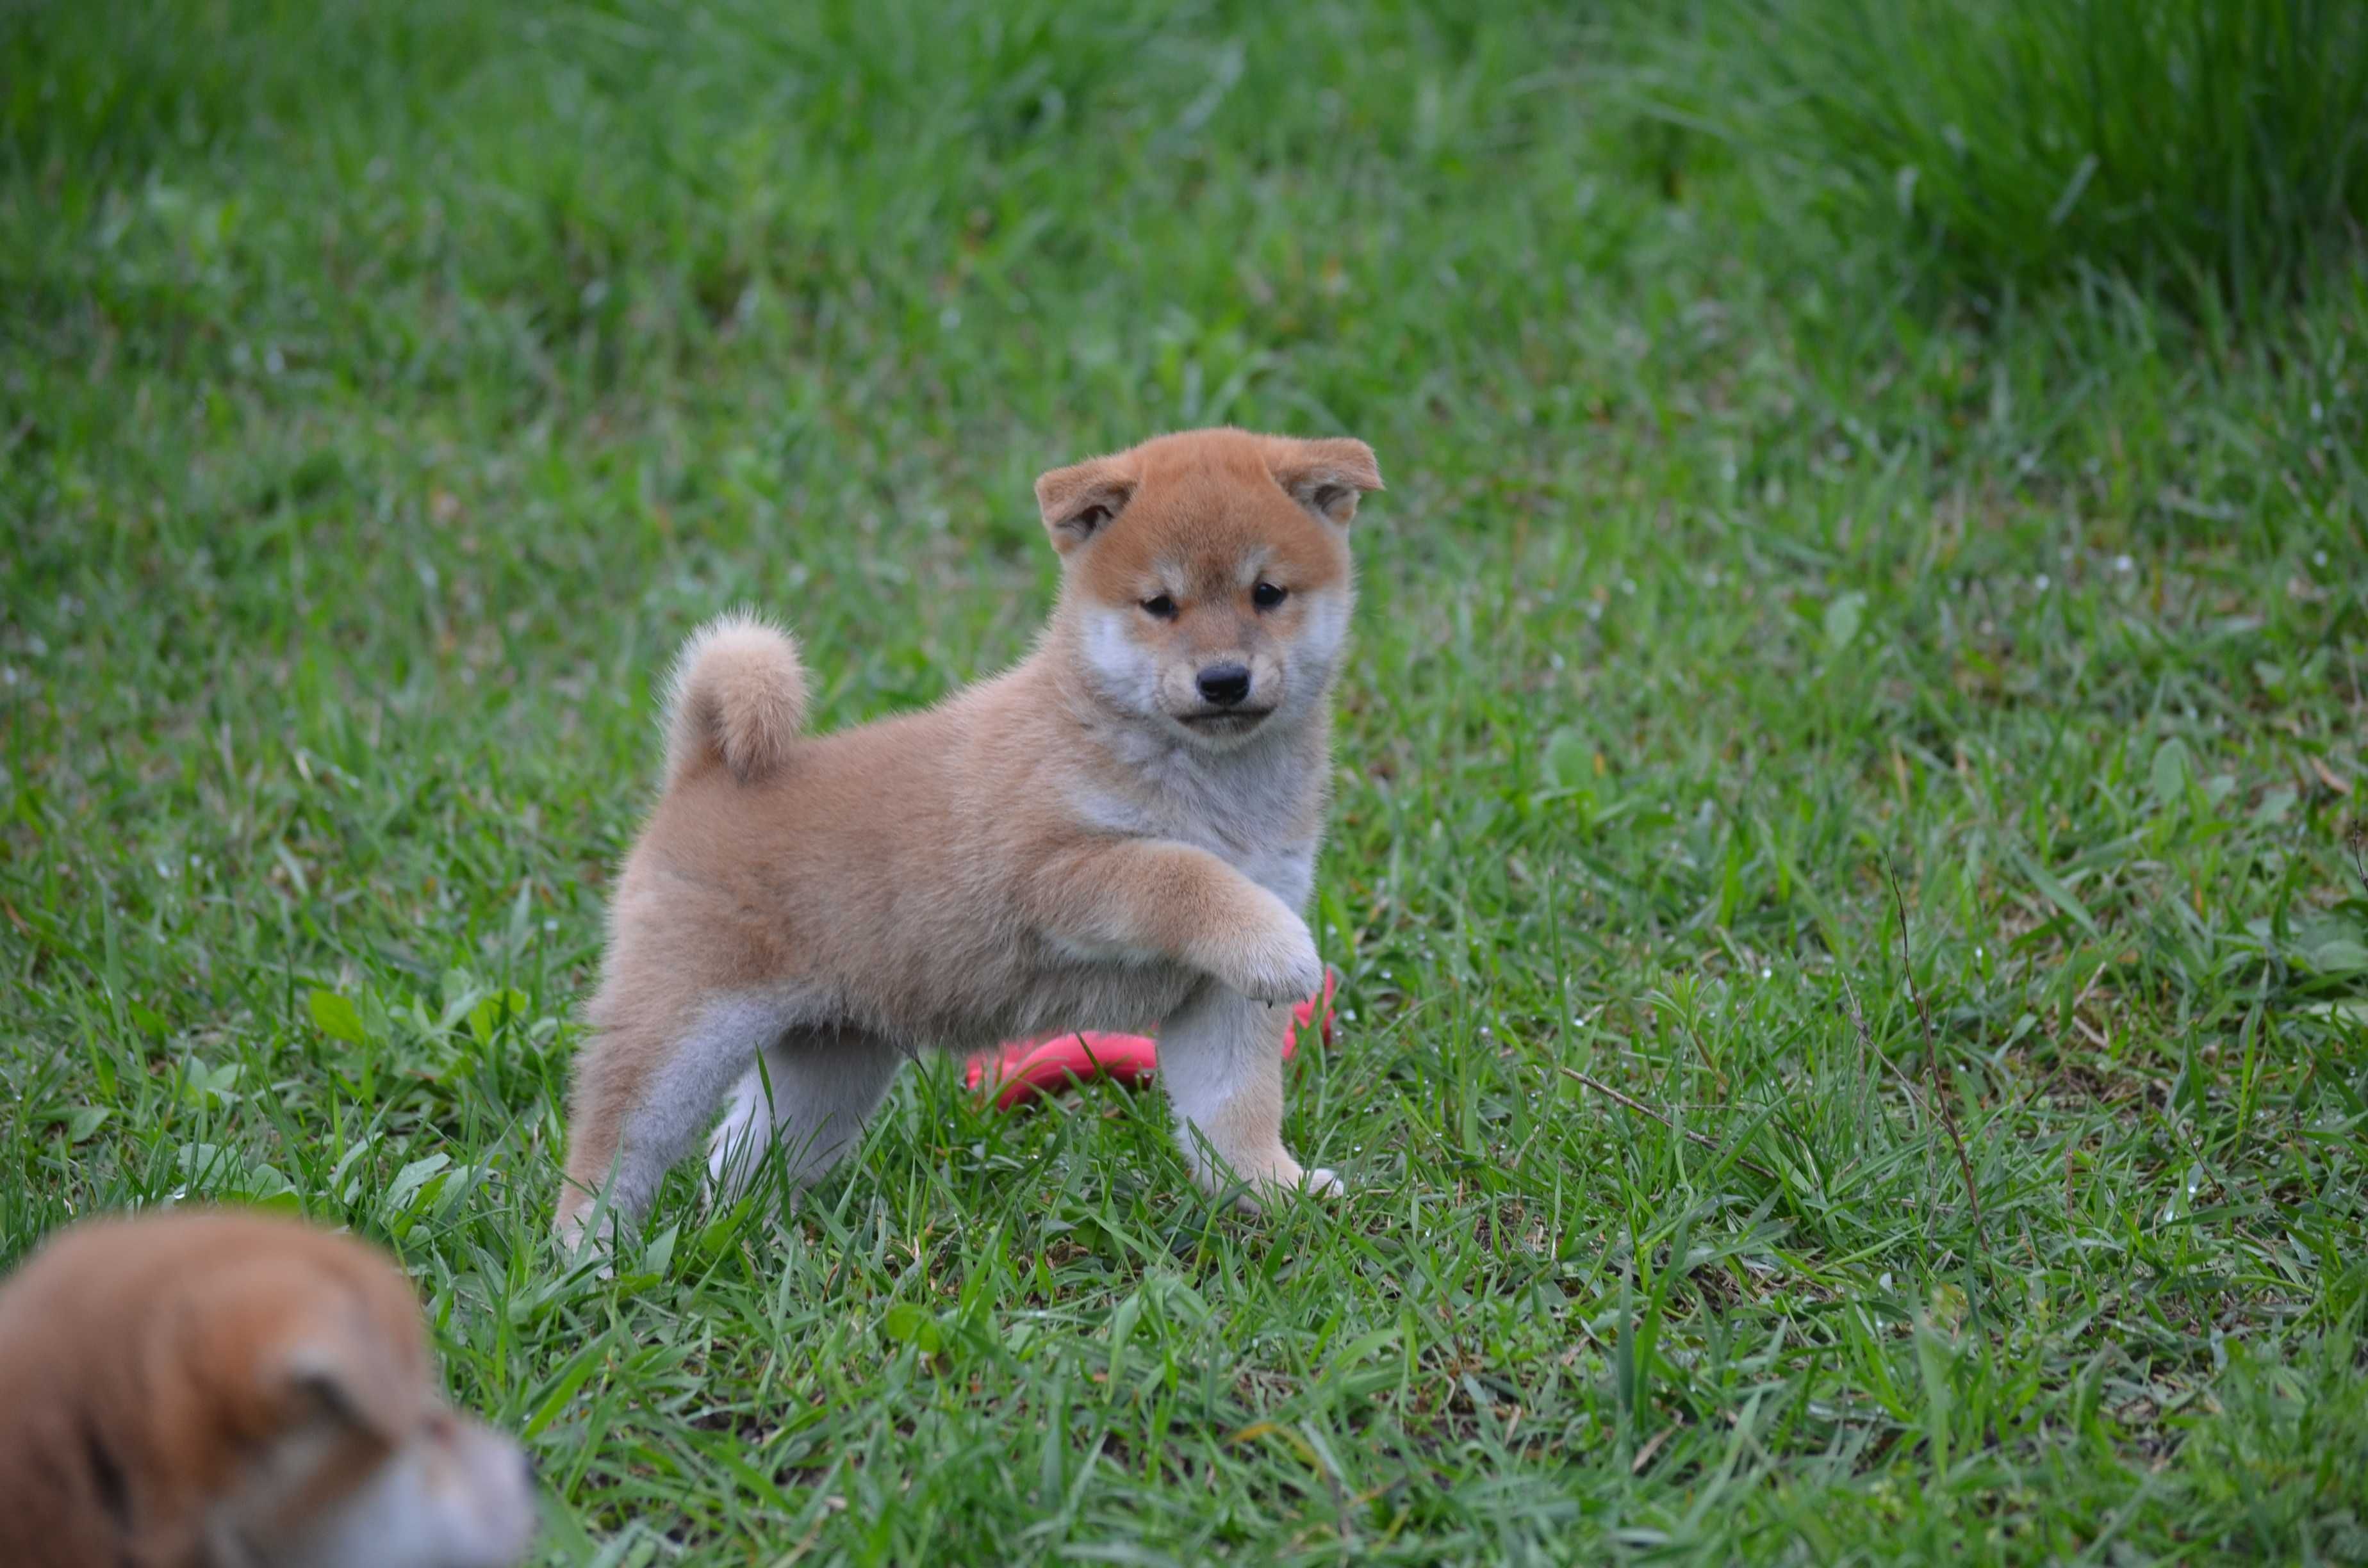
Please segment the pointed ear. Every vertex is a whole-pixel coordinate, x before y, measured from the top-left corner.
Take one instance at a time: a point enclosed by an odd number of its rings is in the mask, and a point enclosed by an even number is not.
[[[1384,489],[1374,455],[1365,442],[1350,437],[1296,439],[1277,437],[1269,445],[1268,465],[1277,483],[1304,507],[1329,521],[1345,527],[1354,518],[1361,494]]]
[[[1055,549],[1064,556],[1095,536],[1121,512],[1133,495],[1136,484],[1119,459],[1106,457],[1048,472],[1038,478],[1034,487],[1042,517]]]

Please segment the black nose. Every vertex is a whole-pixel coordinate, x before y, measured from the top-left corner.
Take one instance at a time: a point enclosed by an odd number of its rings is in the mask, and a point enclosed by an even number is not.
[[[1200,671],[1197,677],[1198,691],[1205,700],[1216,706],[1228,707],[1237,705],[1248,696],[1251,686],[1251,674],[1247,667],[1237,664],[1209,666]]]

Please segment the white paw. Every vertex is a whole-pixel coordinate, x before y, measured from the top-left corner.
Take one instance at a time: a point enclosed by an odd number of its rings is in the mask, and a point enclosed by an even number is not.
[[[578,1213],[563,1218],[554,1228],[554,1239],[564,1272],[572,1273],[597,1260],[598,1266],[591,1270],[590,1278],[599,1280],[613,1279],[615,1271],[613,1254],[614,1237],[613,1221],[606,1221],[597,1230],[591,1225],[587,1213]]]
[[[1234,1208],[1245,1216],[1256,1216],[1276,1211],[1281,1205],[1302,1199],[1332,1200],[1345,1196],[1345,1186],[1338,1174],[1328,1168],[1303,1169],[1284,1156],[1264,1176],[1234,1191]]]

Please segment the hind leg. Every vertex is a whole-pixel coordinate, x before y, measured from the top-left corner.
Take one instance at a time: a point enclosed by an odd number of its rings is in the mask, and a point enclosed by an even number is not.
[[[1158,1048],[1160,1073],[1174,1114],[1178,1139],[1196,1179],[1209,1191],[1222,1191],[1233,1179],[1247,1184],[1254,1197],[1267,1198],[1302,1192],[1336,1197],[1343,1187],[1331,1170],[1306,1171],[1281,1142],[1282,1089],[1281,1039],[1289,1010],[1247,997],[1214,983],[1202,986],[1161,1025]]]
[[[596,1029],[577,1061],[564,1182],[556,1214],[557,1230],[570,1246],[580,1243],[597,1205],[605,1196],[610,1223],[636,1221],[644,1213],[666,1171],[690,1152],[715,1108],[760,1052],[779,1039],[789,1020],[788,1010],[779,1001],[725,994],[675,1007],[635,1007],[605,991],[589,1011]]]
[[[727,1111],[709,1140],[709,1172],[718,1199],[728,1201],[744,1190],[778,1148],[791,1188],[800,1191],[816,1180],[860,1142],[863,1127],[893,1080],[904,1055],[891,1044],[854,1030],[794,1030],[768,1045],[733,1091]]]

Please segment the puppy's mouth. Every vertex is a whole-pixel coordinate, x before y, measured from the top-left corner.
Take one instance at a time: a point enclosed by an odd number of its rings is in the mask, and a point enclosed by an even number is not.
[[[1182,723],[1199,732],[1213,733],[1242,733],[1256,727],[1275,710],[1272,707],[1234,707],[1230,708],[1212,708],[1178,715]]]

